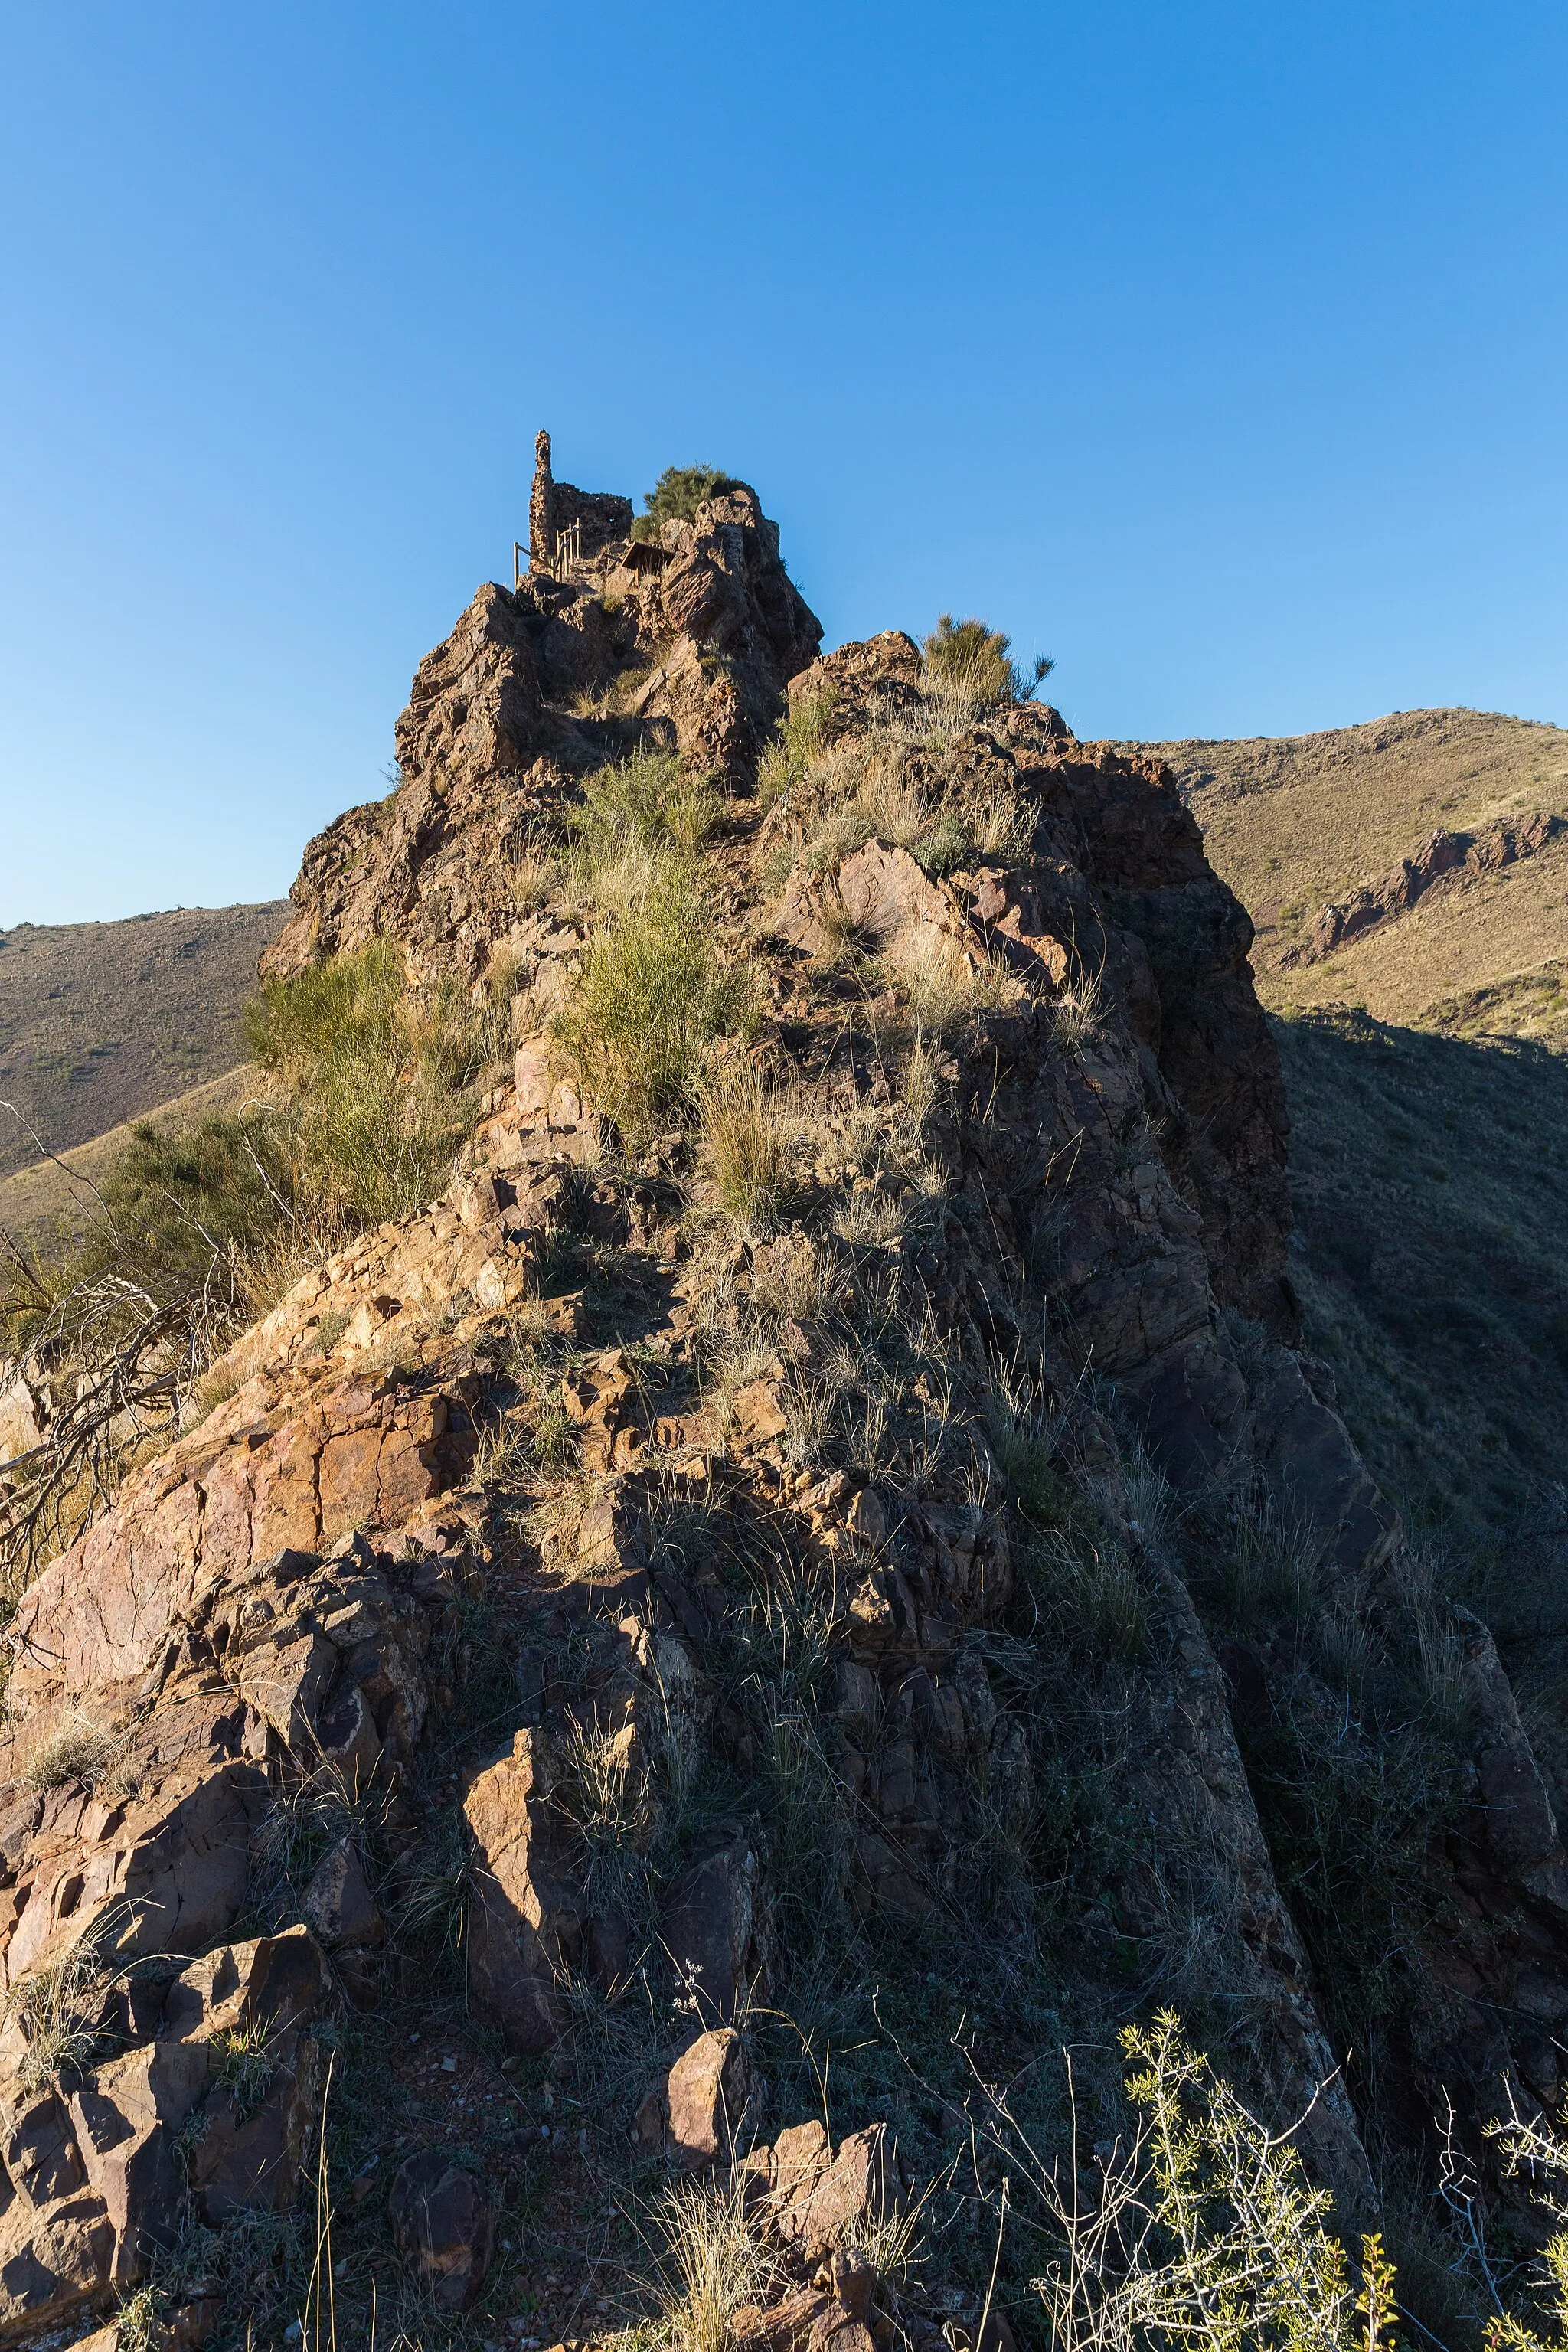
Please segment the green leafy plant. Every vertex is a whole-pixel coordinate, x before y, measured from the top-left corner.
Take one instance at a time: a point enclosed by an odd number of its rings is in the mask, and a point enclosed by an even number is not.
[[[1309,2180],[1300,2155],[1288,2136],[1270,2134],[1184,2037],[1178,2018],[1165,2010],[1151,2024],[1125,2028],[1126,2093],[1139,2117],[1131,2136],[1089,2161],[1076,2146],[1065,2163],[1037,2148],[1017,2126],[1004,2095],[994,2098],[992,2137],[1033,2192],[1062,2251],[1032,2283],[1058,2352],[1106,2352],[1135,2346],[1188,2347],[1188,2352],[1375,2352],[1392,2347],[1397,2315],[1394,2269],[1376,2233],[1361,2237],[1358,2278],[1332,2223],[1332,2200]]]
[[[633,537],[641,540],[656,540],[665,521],[693,519],[702,502],[740,486],[734,478],[709,465],[700,464],[682,467],[668,466],[659,476],[653,490],[644,495],[646,513],[634,523]]]

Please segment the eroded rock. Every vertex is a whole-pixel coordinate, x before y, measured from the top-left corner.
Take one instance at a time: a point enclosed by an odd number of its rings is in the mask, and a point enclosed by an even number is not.
[[[493,2254],[495,2237],[494,2211],[470,2172],[424,2150],[406,2159],[396,2173],[390,2194],[391,2217],[399,2247],[414,2260],[418,2283],[438,2311],[457,2315],[468,2309],[479,2294]]]

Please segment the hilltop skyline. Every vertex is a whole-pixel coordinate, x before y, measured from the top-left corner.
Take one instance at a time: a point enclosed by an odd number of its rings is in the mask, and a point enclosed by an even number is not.
[[[755,482],[829,642],[973,611],[1058,663],[1049,691],[1084,738],[1300,734],[1405,709],[1460,705],[1565,719],[1563,159],[1553,123],[1568,30],[1545,6],[1320,8],[1308,19],[1147,0],[1119,11],[809,7],[776,23],[706,6],[490,25],[479,49],[408,5],[215,20],[187,6],[13,21],[3,38],[15,112],[5,158],[13,359],[0,389],[7,528],[0,558],[0,780],[8,818],[3,923],[110,918],[150,907],[268,899],[288,887],[300,842],[347,803],[378,795],[411,672],[481,578],[508,579],[539,425],[552,429],[563,478],[641,498],[665,464],[710,460]]]

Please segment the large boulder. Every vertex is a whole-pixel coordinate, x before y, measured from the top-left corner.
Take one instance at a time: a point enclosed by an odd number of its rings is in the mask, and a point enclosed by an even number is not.
[[[510,1751],[477,1777],[464,1800],[464,1815],[472,1852],[474,1894],[468,1926],[469,1971],[476,2001],[495,2021],[514,2050],[535,2053],[552,2045],[563,2017],[560,1977],[583,1953],[583,1907],[561,1810],[552,1801],[559,1773],[552,1745],[545,1735],[525,1727],[516,1735]]]
[[[479,2294],[493,2252],[496,2233],[493,2210],[470,2172],[434,2153],[422,2150],[405,2161],[395,2178],[389,2198],[395,2235],[401,2251],[412,2260],[417,2283],[439,2313],[457,2315],[468,2309]]]

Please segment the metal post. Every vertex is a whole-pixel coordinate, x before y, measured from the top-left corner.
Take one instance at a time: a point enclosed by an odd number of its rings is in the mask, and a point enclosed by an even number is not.
[[[521,569],[520,564],[521,544],[514,539],[512,543],[513,551],[514,594],[519,592],[521,584]]]

